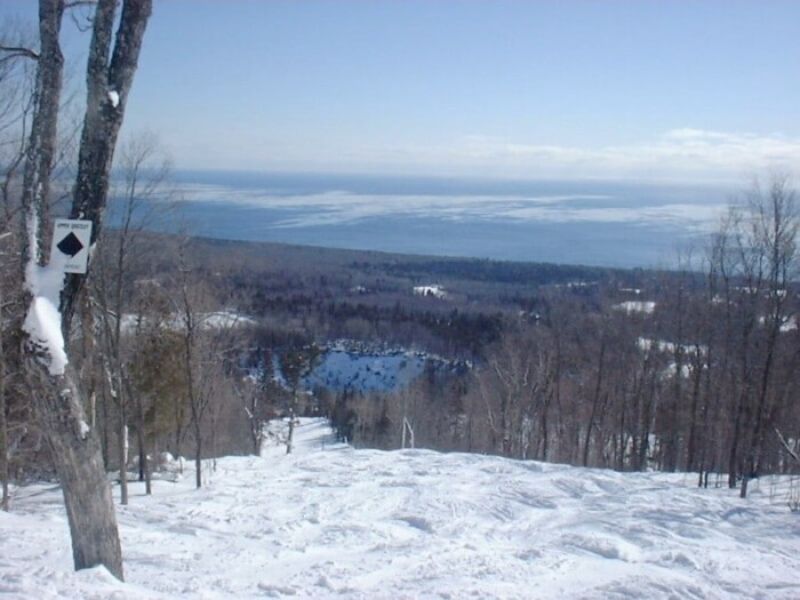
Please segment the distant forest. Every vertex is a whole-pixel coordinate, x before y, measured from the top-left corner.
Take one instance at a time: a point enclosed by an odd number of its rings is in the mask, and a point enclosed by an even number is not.
[[[95,332],[78,346],[81,368],[95,373],[89,411],[100,432],[107,467],[132,464],[147,478],[149,455],[190,453],[197,458],[259,451],[266,419],[289,414],[328,415],[341,437],[356,445],[388,449],[413,446],[629,470],[654,469],[697,472],[699,484],[743,485],[760,474],[792,471],[800,442],[797,219],[793,193],[781,180],[732,211],[705,248],[683,259],[683,268],[675,271],[633,270],[413,256],[160,235],[141,228],[108,230],[91,282],[82,330]],[[469,368],[430,368],[409,385],[382,393],[353,388],[303,390],[303,381],[327,343],[337,340],[424,352]],[[46,454],[22,392],[16,394],[13,377],[8,377],[8,471],[14,478],[41,472]],[[119,454],[126,434],[133,439],[132,458]]]

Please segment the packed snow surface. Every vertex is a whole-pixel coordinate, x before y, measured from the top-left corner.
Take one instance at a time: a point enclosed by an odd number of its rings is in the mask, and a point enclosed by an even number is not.
[[[800,598],[800,518],[771,497],[764,481],[744,502],[728,489],[697,490],[690,475],[624,474],[484,456],[413,450],[387,452],[355,449],[334,442],[324,421],[304,420],[298,428],[295,453],[287,457],[280,446],[267,447],[262,457],[222,459],[202,490],[192,490],[193,472],[174,483],[155,481],[155,496],[145,498],[138,484],[132,484],[131,505],[118,509],[128,582],[120,584],[101,568],[73,574],[66,521],[59,491],[54,485],[33,485],[16,490],[14,513],[0,513],[0,594],[7,598],[379,598],[778,598]]]

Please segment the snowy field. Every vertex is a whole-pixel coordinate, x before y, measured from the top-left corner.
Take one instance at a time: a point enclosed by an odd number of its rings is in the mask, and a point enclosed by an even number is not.
[[[132,485],[131,505],[119,509],[127,583],[116,582],[102,568],[73,574],[65,517],[58,488],[46,484],[17,489],[14,512],[0,515],[0,596],[11,599],[86,598],[461,598],[800,598],[800,520],[762,486],[744,502],[728,489],[696,490],[692,478],[676,475],[615,473],[465,454],[444,454],[419,450],[387,452],[358,450],[334,443],[324,422],[307,420],[299,427],[296,453],[288,457],[277,447],[267,448],[262,458],[221,459],[204,490],[192,490],[192,472],[176,483],[156,481],[154,497],[144,497],[138,483]]]

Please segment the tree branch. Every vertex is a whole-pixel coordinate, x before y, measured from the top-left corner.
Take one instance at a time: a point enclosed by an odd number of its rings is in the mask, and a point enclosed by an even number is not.
[[[19,57],[28,58],[34,60],[39,60],[39,54],[29,48],[23,47],[10,46],[0,45],[0,51],[9,53],[1,58],[0,57],[0,62],[4,62]]]
[[[65,4],[65,11],[68,11],[69,16],[75,26],[79,32],[84,33],[92,29],[93,21],[93,16],[84,16],[86,23],[81,23],[78,18],[78,13],[69,9],[84,7],[97,7],[98,3],[98,0],[74,0]]]
[[[779,429],[775,428],[775,432],[779,439],[781,444],[786,451],[796,462],[800,464],[800,455],[794,450],[791,447],[780,431]]]

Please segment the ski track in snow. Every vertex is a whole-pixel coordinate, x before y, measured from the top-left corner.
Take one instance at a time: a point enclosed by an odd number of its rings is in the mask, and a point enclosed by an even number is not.
[[[139,483],[131,483],[131,505],[118,508],[127,583],[118,583],[102,567],[73,574],[67,526],[59,488],[41,483],[17,489],[13,513],[0,513],[0,595],[9,599],[92,598],[443,598],[695,598],[800,598],[800,518],[757,488],[745,502],[729,489],[696,490],[693,476],[662,474],[626,474],[483,456],[414,450],[388,452],[354,449],[334,441],[325,422],[305,419],[298,428],[295,452],[287,458],[282,447],[268,447],[261,458],[222,458],[203,490],[193,490],[194,473],[187,471],[178,483],[155,481],[153,497],[145,497]]]

